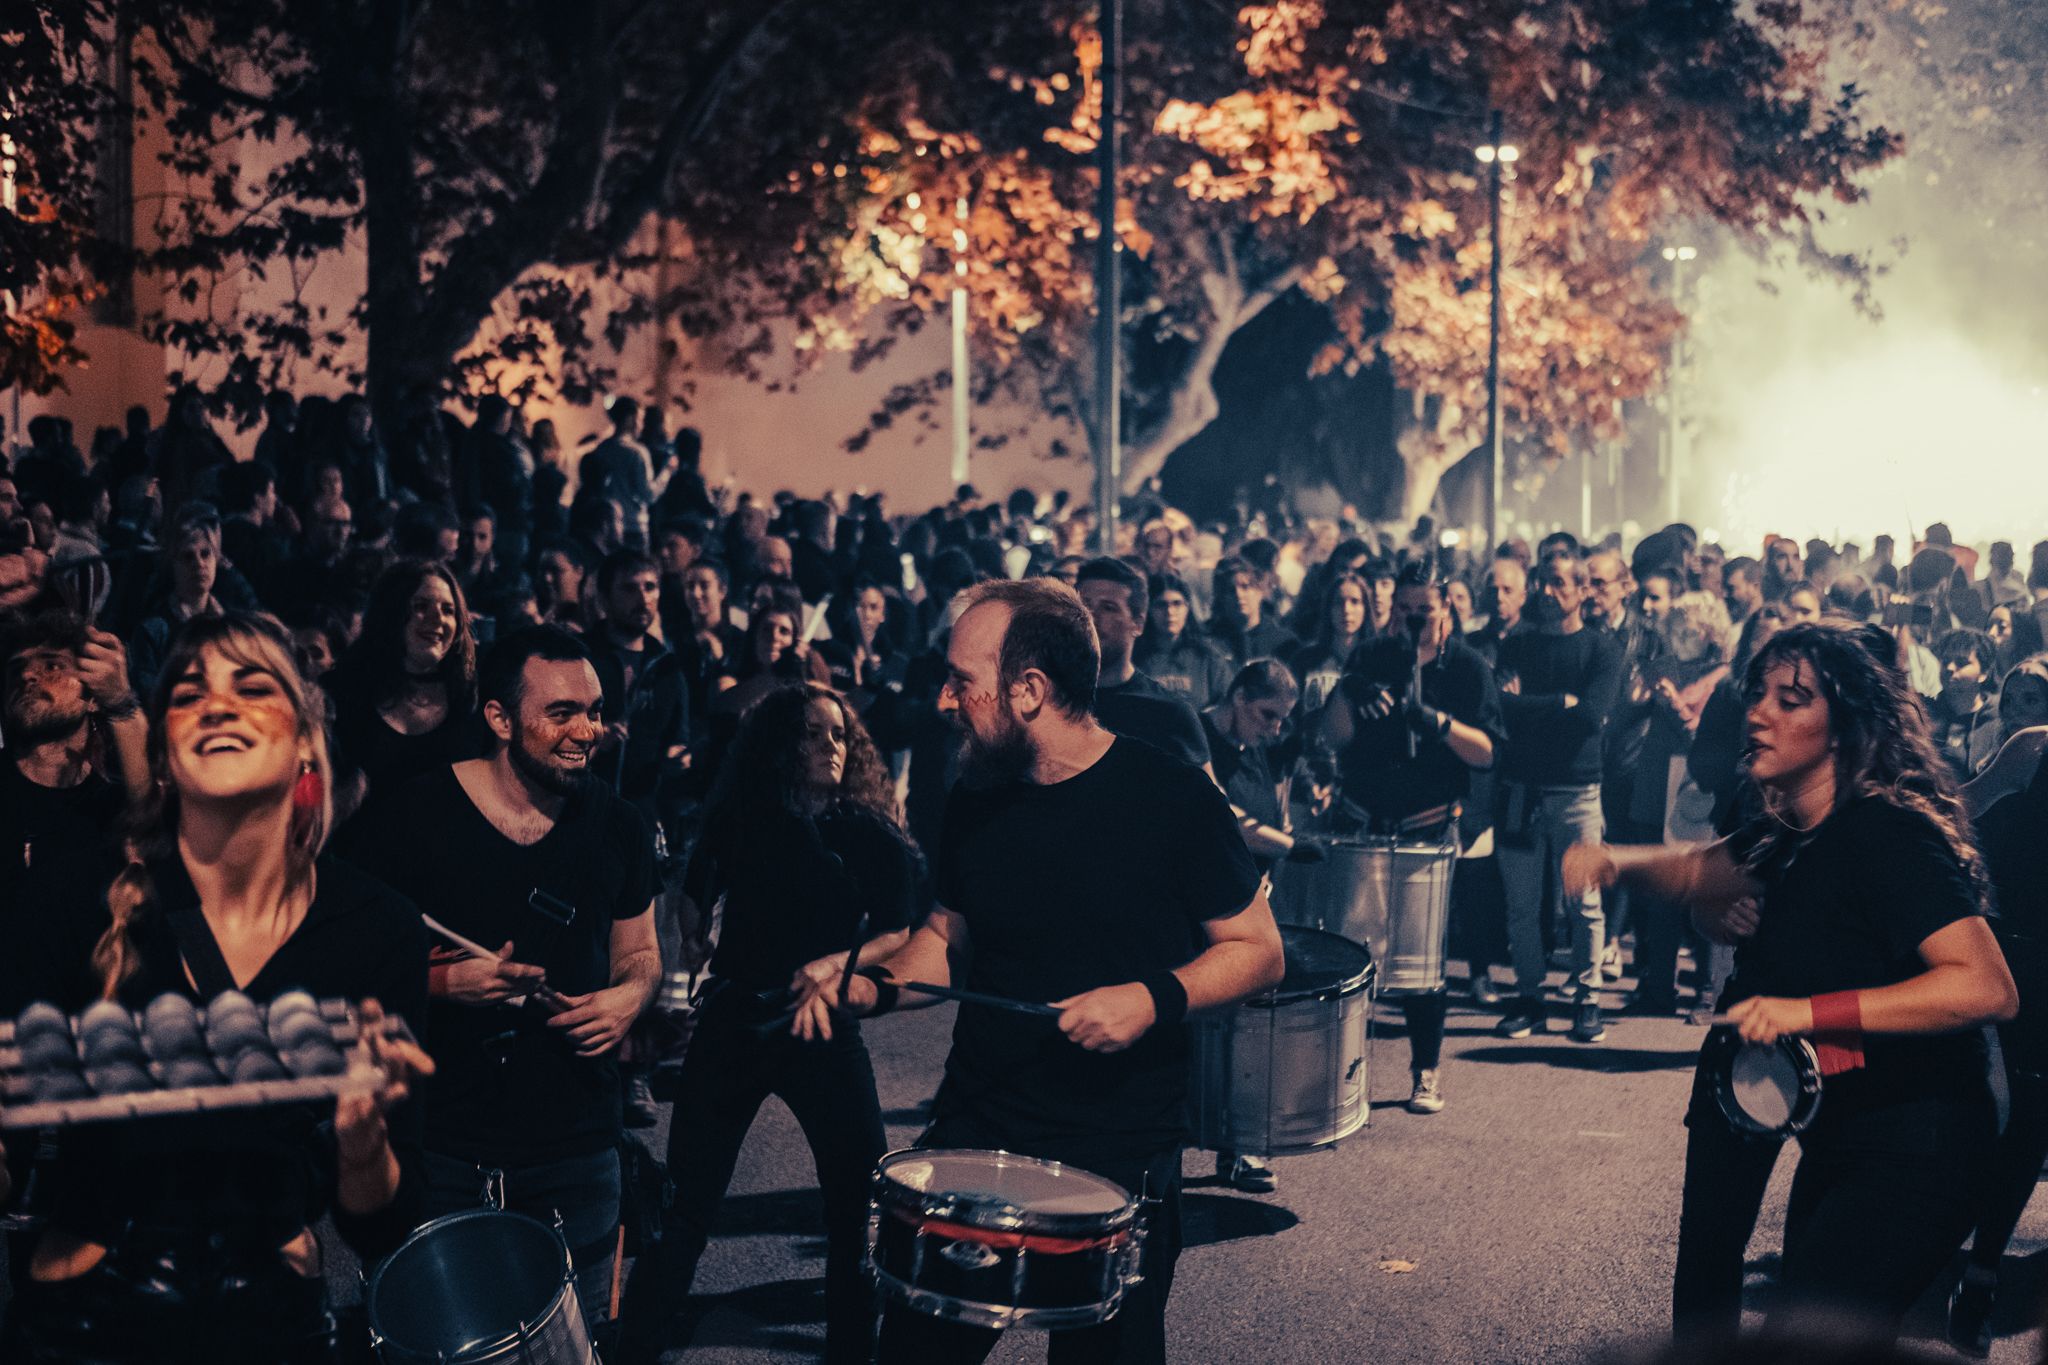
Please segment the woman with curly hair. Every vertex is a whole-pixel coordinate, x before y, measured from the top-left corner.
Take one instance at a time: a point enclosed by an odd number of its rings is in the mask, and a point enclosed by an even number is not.
[[[1563,868],[1567,894],[1625,882],[1686,904],[1702,933],[1736,945],[1735,970],[1720,1003],[1743,1041],[1766,1045],[1788,1036],[1811,1037],[1825,1078],[1825,1102],[1805,1132],[1787,1211],[1779,1287],[1790,1302],[1854,1311],[1885,1336],[1949,1260],[1972,1223],[1974,1174],[1991,1150],[1996,1124],[1981,1024],[2013,1017],[2018,993],[1987,921],[1988,885],[1963,803],[1883,630],[1824,622],[1791,626],[1760,649],[1749,666],[1745,781],[1755,787],[1761,813],[1728,838],[1706,846],[1624,849],[1582,844],[1569,851]],[[1740,1322],[1744,1253],[1781,1141],[1739,1135],[1718,1110],[1704,1053],[1686,1119],[1689,1131],[1673,1303],[1679,1330],[1735,1332]]]
[[[364,787],[390,786],[475,755],[478,740],[470,725],[476,708],[476,649],[462,587],[446,564],[403,560],[387,569],[373,587],[360,635],[330,675],[327,683],[334,697],[338,795],[346,815],[359,805]]]
[[[750,709],[710,799],[703,835],[685,878],[684,895],[701,908],[723,901],[722,928],[711,966],[718,985],[699,1015],[682,1072],[666,1160],[677,1184],[657,1252],[635,1266],[624,1310],[624,1360],[655,1360],[671,1316],[684,1300],[750,1126],[765,1098],[776,1095],[791,1109],[811,1147],[824,1202],[826,1234],[827,1361],[866,1361],[872,1320],[864,1269],[868,1179],[886,1147],[872,1067],[856,1020],[839,1016],[817,1041],[791,1036],[791,1008],[800,984],[838,974],[853,951],[864,965],[885,958],[907,939],[918,860],[898,821],[887,769],[859,720],[837,694],[816,684],[794,684],[767,693]]]

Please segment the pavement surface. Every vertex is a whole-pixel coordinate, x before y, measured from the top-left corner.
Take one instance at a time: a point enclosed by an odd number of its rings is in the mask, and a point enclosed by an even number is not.
[[[1455,995],[1445,1055],[1446,1110],[1431,1117],[1405,1112],[1410,1080],[1398,1013],[1382,1008],[1370,1063],[1371,1127],[1331,1149],[1276,1161],[1278,1191],[1258,1197],[1219,1185],[1208,1153],[1188,1153],[1185,1249],[1168,1312],[1172,1360],[1192,1362],[1567,1362],[1628,1358],[1666,1329],[1684,1146],[1680,1120],[1702,1031],[1679,1019],[1611,1019],[1604,1044],[1573,1044],[1560,1005],[1546,1034],[1511,1042],[1492,1037],[1495,1015]],[[822,1346],[822,1232],[807,1148],[787,1111],[771,1100],[755,1124],[669,1361],[742,1364],[812,1358]],[[949,1043],[953,1006],[874,1020],[866,1029],[892,1145],[907,1145],[917,1133]],[[2039,1359],[2038,1306],[2048,1271],[2048,1200],[2035,1201],[2006,1258],[1993,1362]],[[1751,1289],[1762,1289],[1774,1262],[1794,1159],[1782,1157],[1751,1251]],[[1963,1359],[1938,1346],[1945,1288],[1921,1304],[1907,1330],[1935,1358]],[[1043,1334],[1012,1332],[990,1360],[1042,1361]]]

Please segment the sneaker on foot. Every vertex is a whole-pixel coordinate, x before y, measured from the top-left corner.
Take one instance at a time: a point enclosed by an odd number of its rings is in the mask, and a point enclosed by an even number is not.
[[[1600,960],[1600,969],[1603,977],[1608,981],[1619,981],[1624,974],[1620,951],[1618,943],[1610,942],[1604,947]]]
[[[1435,1068],[1415,1070],[1413,1090],[1406,1106],[1410,1112],[1421,1114],[1434,1114],[1443,1110],[1445,1103],[1440,1086],[1440,1071]]]
[[[1489,971],[1480,971],[1472,977],[1470,987],[1471,995],[1476,1004],[1486,1007],[1496,1007],[1502,1003],[1506,996],[1494,982]]]
[[[657,1126],[658,1112],[648,1077],[645,1072],[635,1071],[626,1079],[622,1110],[624,1127],[642,1129]]]
[[[1570,1031],[1571,1038],[1577,1042],[1587,1044],[1598,1043],[1607,1035],[1602,1019],[1601,1008],[1596,1002],[1582,1001],[1576,1008],[1574,1023]]]
[[[1995,1303],[1996,1273],[1974,1265],[1966,1268],[1950,1297],[1946,1333],[1949,1343],[1963,1353],[1980,1358],[1988,1357],[1992,1335],[1990,1318]]]
[[[1264,1160],[1250,1156],[1218,1153],[1218,1175],[1226,1184],[1241,1191],[1255,1193],[1271,1193],[1276,1187],[1276,1178],[1270,1166]]]
[[[1543,1026],[1544,1008],[1542,1001],[1525,998],[1517,1001],[1495,1027],[1496,1037],[1515,1039],[1528,1037]]]

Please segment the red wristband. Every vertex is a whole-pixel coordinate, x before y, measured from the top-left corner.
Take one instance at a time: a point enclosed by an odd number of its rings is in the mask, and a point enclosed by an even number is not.
[[[1863,1031],[1860,1007],[1860,992],[1850,990],[1814,996],[1810,1001],[1813,1018],[1813,1032],[1823,1035],[1860,1035]]]

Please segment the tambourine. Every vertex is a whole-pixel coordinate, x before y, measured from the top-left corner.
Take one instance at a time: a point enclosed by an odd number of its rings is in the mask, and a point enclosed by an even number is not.
[[[1822,1100],[1823,1080],[1816,1051],[1806,1039],[1787,1035],[1768,1045],[1744,1041],[1735,1028],[1723,1026],[1710,1031],[1703,1054],[1718,1105],[1732,1127],[1743,1134],[1780,1139],[1795,1137],[1815,1122]]]

